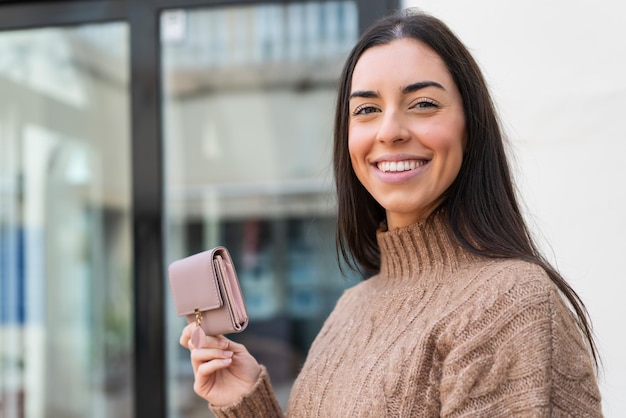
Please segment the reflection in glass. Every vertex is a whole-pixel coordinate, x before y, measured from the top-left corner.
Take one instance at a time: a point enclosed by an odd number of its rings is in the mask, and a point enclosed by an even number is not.
[[[57,29],[53,28],[0,32],[0,141],[0,416],[9,418],[28,417],[130,417],[132,413],[132,274],[130,234],[130,209],[128,59],[128,29],[124,22]]]
[[[342,277],[336,262],[334,246],[335,217],[331,167],[332,121],[337,79],[346,55],[358,36],[357,12],[355,4],[343,1],[248,6],[166,11],[161,17],[164,147],[165,151],[166,263],[218,245],[225,245],[230,251],[239,275],[250,316],[249,329],[231,338],[244,342],[256,358],[267,366],[283,404],[312,340],[343,289],[352,282]],[[168,329],[169,417],[191,417],[198,411],[206,415],[206,404],[193,393],[189,354],[176,343],[185,321],[176,317],[169,297]]]

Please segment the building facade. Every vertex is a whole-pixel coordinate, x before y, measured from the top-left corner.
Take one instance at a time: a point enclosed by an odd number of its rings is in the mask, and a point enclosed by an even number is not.
[[[173,0],[129,1],[9,2],[0,3],[0,321],[0,414],[4,417],[191,417],[206,413],[206,405],[193,394],[191,369],[186,351],[176,341],[185,321],[174,314],[165,270],[170,262],[220,244],[229,247],[239,274],[250,315],[249,329],[237,337],[267,366],[283,403],[312,340],[342,290],[358,278],[341,276],[334,252],[334,199],[331,168],[332,128],[336,83],[343,60],[361,32],[372,20],[399,6],[395,1],[295,1],[289,2]]]

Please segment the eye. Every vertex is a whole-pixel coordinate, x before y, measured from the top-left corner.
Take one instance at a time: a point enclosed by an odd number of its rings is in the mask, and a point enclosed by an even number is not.
[[[365,115],[377,112],[379,112],[379,109],[373,106],[364,104],[366,105],[361,105],[356,108],[353,112],[353,116],[360,115]]]
[[[427,98],[420,98],[412,107],[412,108],[421,109],[435,109],[439,107],[439,104],[434,100]]]

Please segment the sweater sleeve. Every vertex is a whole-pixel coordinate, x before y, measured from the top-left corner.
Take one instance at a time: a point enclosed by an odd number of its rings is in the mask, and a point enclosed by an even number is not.
[[[472,308],[459,314],[456,328],[450,332],[448,348],[442,363],[440,393],[441,417],[474,416],[505,417],[517,416],[528,417],[602,417],[600,396],[589,351],[570,311],[555,288],[544,273],[531,268],[525,271],[503,272],[510,278],[492,281],[490,287],[473,296]]]
[[[262,370],[258,380],[252,392],[242,398],[238,401],[231,405],[223,407],[217,407],[209,405],[210,409],[217,418],[254,418],[261,417],[274,418],[285,417],[273,391],[266,368],[262,365]]]

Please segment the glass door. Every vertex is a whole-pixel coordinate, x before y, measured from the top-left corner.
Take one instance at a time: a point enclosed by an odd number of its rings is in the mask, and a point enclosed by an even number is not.
[[[165,263],[220,245],[230,249],[242,286],[250,317],[248,330],[231,338],[242,341],[259,361],[266,365],[281,402],[285,404],[294,379],[312,341],[343,289],[354,282],[340,274],[334,248],[335,220],[331,154],[333,117],[336,85],[341,67],[359,32],[357,6],[350,1],[311,2],[170,10],[161,13],[163,127],[165,170]],[[199,411],[206,413],[206,404],[193,393],[189,353],[176,344],[185,321],[175,316],[168,291],[167,327],[168,399],[170,417],[191,417]]]
[[[10,418],[33,417],[131,417],[133,412],[132,253],[130,215],[130,159],[128,27],[126,23],[114,22],[58,28],[46,28],[0,32],[0,198],[0,416]]]

